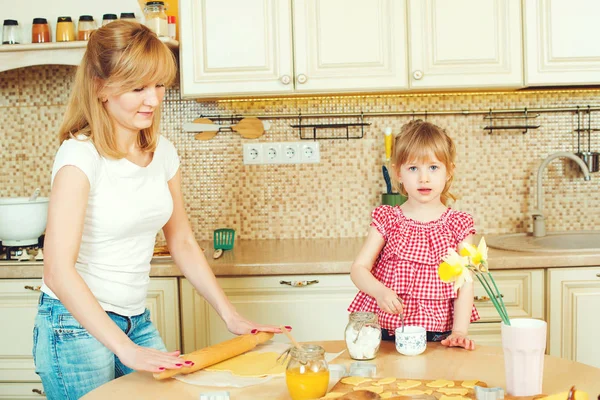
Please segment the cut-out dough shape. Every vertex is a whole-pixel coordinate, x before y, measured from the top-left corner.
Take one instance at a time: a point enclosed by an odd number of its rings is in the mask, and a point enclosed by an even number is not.
[[[399,397],[400,396],[414,396],[427,394],[430,395],[433,393],[433,390],[405,390],[398,392]]]
[[[441,379],[439,379],[426,384],[426,386],[435,388],[450,387],[454,387],[454,382],[452,381]]]
[[[420,386],[422,383],[423,382],[412,380],[408,380],[404,382],[399,382],[397,383],[398,389],[402,390],[403,389],[409,389]]]
[[[393,396],[393,392],[386,391],[388,392],[384,392],[380,394],[381,399],[387,399],[392,397]]]
[[[448,395],[454,395],[465,396],[469,391],[468,389],[464,388],[441,388],[437,389],[437,391],[443,394]]]
[[[461,385],[463,387],[470,388],[474,388],[474,386],[480,381],[476,380],[465,380],[467,381],[463,381]]]
[[[374,383],[376,385],[384,385],[392,383],[396,381],[396,378],[394,377],[386,377],[388,378],[384,378]]]
[[[379,386],[367,386],[363,387],[354,387],[353,390],[358,391],[358,390],[362,390],[369,391],[374,393],[379,394],[383,392],[383,387]]]
[[[368,382],[372,381],[372,379],[363,377],[353,376],[351,377],[347,377],[342,379],[341,381],[342,383],[356,386],[366,382]]]
[[[278,364],[276,361],[280,354],[273,352],[248,352],[204,369],[208,371],[230,371],[233,375],[247,377],[259,377],[271,375],[279,375],[285,373],[286,366]]]

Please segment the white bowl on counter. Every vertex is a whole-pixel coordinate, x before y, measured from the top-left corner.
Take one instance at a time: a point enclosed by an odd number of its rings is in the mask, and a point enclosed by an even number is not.
[[[395,345],[398,352],[404,355],[411,356],[418,355],[424,352],[427,344],[425,328],[418,326],[404,326],[404,328],[400,327],[395,329]]]
[[[29,197],[16,197],[12,198],[0,198],[0,240],[3,246],[25,246],[37,244],[39,238],[45,231],[47,220],[49,198],[39,197],[33,201],[29,201]]]

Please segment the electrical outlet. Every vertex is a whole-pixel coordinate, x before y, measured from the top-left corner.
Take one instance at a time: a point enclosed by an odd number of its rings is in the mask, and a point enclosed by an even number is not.
[[[302,143],[300,149],[300,153],[301,163],[319,163],[320,159],[319,142],[315,141],[310,141],[312,142]]]
[[[261,143],[243,143],[243,164],[263,164],[263,151]]]
[[[287,164],[293,164],[301,162],[300,147],[299,143],[293,142],[285,142],[281,144],[281,150],[282,154],[281,159],[282,159],[282,163]]]
[[[281,164],[283,160],[282,157],[282,148],[280,143],[273,143],[270,142],[262,144],[263,158],[263,164]]]

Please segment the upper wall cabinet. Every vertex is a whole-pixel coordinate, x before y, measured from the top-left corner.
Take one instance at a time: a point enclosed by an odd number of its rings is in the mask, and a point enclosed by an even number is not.
[[[415,89],[436,88],[446,89],[451,88],[523,87],[521,13],[521,2],[512,0],[456,0],[452,1],[428,0],[409,0],[410,86]]]
[[[293,0],[295,84],[297,92],[330,92],[401,89],[407,88],[406,46],[406,6],[404,0]]]
[[[181,41],[181,88],[183,97],[205,97],[283,94],[303,92],[321,93],[334,92],[400,89],[407,88],[406,45],[406,6],[403,0],[272,0],[180,0],[181,18],[180,35]]]
[[[524,0],[524,13],[526,53],[526,82],[527,86],[581,84],[600,84],[600,47],[597,42],[600,35],[600,25],[597,20],[600,13],[600,2],[592,0]]]
[[[181,89],[182,97],[212,97],[224,94],[233,95],[256,94],[283,94],[292,92],[294,88],[293,82],[292,49],[291,5],[289,1],[273,0],[180,0],[180,36],[182,42],[180,54],[181,74]]]

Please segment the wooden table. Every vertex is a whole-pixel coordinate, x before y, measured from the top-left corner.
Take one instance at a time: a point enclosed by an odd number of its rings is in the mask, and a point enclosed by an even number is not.
[[[455,348],[446,348],[436,343],[429,343],[426,352],[414,358],[397,354],[393,342],[383,342],[377,358],[371,361],[377,365],[377,376],[382,377],[393,376],[398,378],[467,380],[476,379],[486,382],[490,386],[505,387],[503,354],[501,347],[479,346],[473,352]],[[83,400],[160,399],[199,399],[199,393],[224,390],[229,391],[233,400],[257,399],[264,400],[290,400],[284,378],[276,378],[264,384],[245,388],[223,388],[194,386],[172,379],[165,381],[155,381],[150,374],[136,372],[110,382],[84,396]],[[551,356],[545,356],[543,391],[547,394],[566,391],[573,385],[589,394],[591,400],[595,400],[600,393],[600,369]],[[343,341],[315,342],[323,347],[328,352],[338,352],[346,348]],[[353,361],[346,351],[331,363],[349,365]]]

